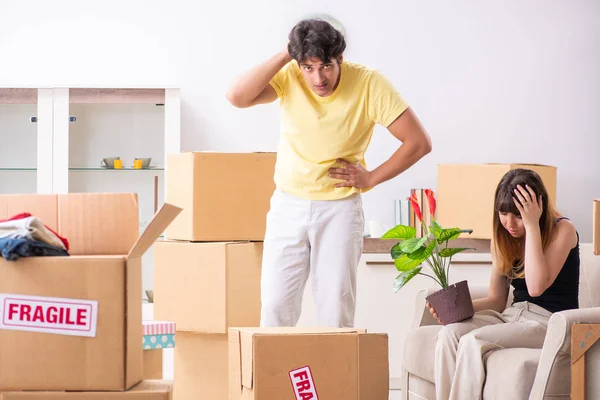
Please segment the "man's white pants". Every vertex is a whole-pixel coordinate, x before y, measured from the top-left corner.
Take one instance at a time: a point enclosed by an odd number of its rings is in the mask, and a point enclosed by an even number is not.
[[[301,199],[277,189],[273,194],[267,218],[262,267],[261,294],[262,299],[261,326],[295,326],[300,316],[304,289],[309,275],[312,275],[312,286],[316,309],[318,326],[327,327],[353,327],[356,301],[356,272],[363,246],[364,217],[361,196],[356,194],[344,199],[319,201]]]

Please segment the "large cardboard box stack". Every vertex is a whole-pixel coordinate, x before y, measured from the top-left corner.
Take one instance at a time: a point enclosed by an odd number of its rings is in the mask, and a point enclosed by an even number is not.
[[[0,219],[6,219],[25,212],[40,218],[44,224],[70,242],[69,256],[57,257],[24,256],[15,261],[0,260],[0,315],[0,391],[4,399],[42,397],[38,392],[61,392],[53,396],[63,396],[65,391],[92,392],[114,392],[115,400],[142,381],[142,349],[139,342],[142,332],[142,302],[141,257],[180,210],[167,204],[158,213],[143,234],[139,236],[138,203],[136,194],[65,194],[61,195],[0,195]]]
[[[176,400],[199,399],[228,400],[228,328],[234,326],[258,326],[260,322],[260,282],[263,242],[270,198],[275,188],[274,179],[275,153],[213,153],[195,152],[169,155],[167,161],[167,182],[166,201],[183,209],[181,214],[166,231],[164,241],[157,242],[155,248],[154,319],[175,321],[177,329],[177,345],[174,350],[174,396]]]
[[[474,239],[491,239],[493,228],[493,210],[495,190],[502,177],[510,170],[518,168],[531,169],[539,174],[548,192],[552,205],[556,206],[557,171],[556,167],[536,164],[442,164],[438,166],[437,206],[436,219],[445,228],[457,227],[463,229],[473,229],[472,234],[467,236]]]
[[[297,399],[388,400],[389,392],[388,338],[386,334],[368,334],[365,330],[347,329],[265,328],[231,328],[229,332],[229,338],[230,400]]]

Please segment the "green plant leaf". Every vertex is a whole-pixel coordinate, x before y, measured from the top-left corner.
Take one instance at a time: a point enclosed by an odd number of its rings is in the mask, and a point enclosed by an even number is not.
[[[401,250],[405,253],[412,253],[420,248],[424,245],[428,239],[427,235],[426,237],[419,238],[415,238],[409,239],[399,243],[400,246],[399,246]]]
[[[398,271],[404,272],[415,268],[419,266],[423,261],[424,260],[418,259],[416,260],[409,258],[407,254],[403,254],[400,258],[394,260],[394,263]]]
[[[382,239],[410,239],[415,237],[416,233],[416,228],[404,225],[398,225],[391,229],[382,236]]]
[[[432,226],[429,227],[430,231],[435,237],[437,239],[438,239],[440,234],[443,229],[440,224],[436,222],[438,221],[433,220],[433,222]]]
[[[456,254],[462,252],[462,251],[470,249],[471,248],[444,248],[446,249],[442,249],[439,253],[439,256],[447,258],[447,257],[451,257]]]
[[[393,259],[396,259],[400,257],[404,254],[405,254],[400,248],[400,243],[398,243],[394,245],[391,250],[391,255]]]
[[[446,229],[442,229],[437,238],[440,244],[446,241],[452,240],[457,238],[461,235],[461,230],[458,228],[450,228]]]
[[[422,267],[418,267],[401,273],[397,277],[394,282],[393,286],[394,288],[394,292],[397,292],[409,281],[421,271]]]
[[[407,257],[414,260],[418,260],[425,261],[432,253],[435,246],[435,240],[432,240],[426,247],[424,246],[409,254],[407,254]]]

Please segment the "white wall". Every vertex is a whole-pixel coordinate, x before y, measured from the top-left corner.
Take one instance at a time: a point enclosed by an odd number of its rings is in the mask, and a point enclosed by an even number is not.
[[[436,164],[451,162],[532,162],[558,165],[559,183],[558,205],[563,212],[573,218],[585,242],[591,239],[591,199],[600,195],[600,114],[595,114],[600,107],[600,23],[600,3],[594,0],[546,0],[483,2],[472,0],[414,2],[410,1],[372,0],[367,2],[291,0],[281,1],[267,0],[206,2],[170,1],[106,1],[93,3],[63,0],[47,1],[0,1],[0,85],[170,85],[182,87],[182,138],[184,150],[275,151],[278,138],[278,108],[276,104],[238,111],[227,103],[223,94],[233,77],[283,47],[292,24],[305,14],[320,11],[331,13],[344,23],[349,38],[346,58],[382,69],[410,102],[433,138],[434,152],[408,172],[365,196],[366,218],[393,222],[392,199],[405,196],[411,187],[436,187]],[[378,129],[367,156],[371,167],[379,164],[389,156],[397,142],[384,129]]]
[[[278,138],[278,106],[274,104],[248,110],[236,110],[225,101],[224,92],[234,76],[282,48],[292,24],[305,14],[320,11],[332,13],[344,23],[348,36],[347,58],[381,68],[410,102],[433,138],[434,151],[410,171],[364,196],[367,219],[392,221],[392,199],[405,196],[411,187],[436,187],[436,164],[450,162],[537,162],[559,166],[559,208],[574,219],[584,241],[591,240],[591,199],[600,195],[600,115],[594,113],[600,106],[600,23],[600,3],[593,0],[562,1],[558,0],[505,1],[492,4],[471,0],[418,2],[382,0],[354,3],[355,9],[346,1],[272,1],[266,0],[213,2],[210,6],[184,1],[107,1],[94,3],[60,0],[51,1],[0,1],[0,86],[58,85],[170,85],[182,87],[182,138],[184,150],[261,151],[275,150]],[[371,167],[387,159],[397,142],[383,129],[378,129],[367,156]]]

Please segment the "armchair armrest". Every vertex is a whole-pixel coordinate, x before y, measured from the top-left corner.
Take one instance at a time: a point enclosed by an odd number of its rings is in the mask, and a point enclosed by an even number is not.
[[[569,310],[555,313],[550,318],[536,376],[529,399],[544,399],[548,396],[569,396],[571,391],[571,331],[573,323],[600,323],[600,307]]]
[[[420,290],[416,293],[414,319],[413,317],[412,329],[415,329],[421,326],[434,325],[439,325],[438,321],[430,313],[426,306],[426,297],[431,294],[439,290],[439,288],[429,288]],[[474,286],[469,288],[470,293],[473,300],[485,297],[488,295],[488,286]]]

